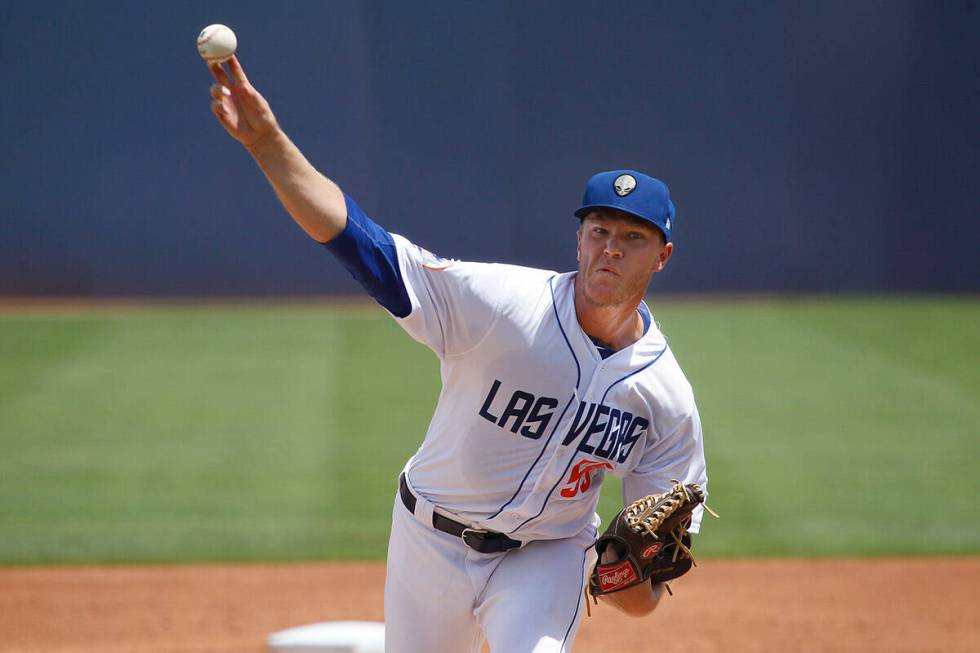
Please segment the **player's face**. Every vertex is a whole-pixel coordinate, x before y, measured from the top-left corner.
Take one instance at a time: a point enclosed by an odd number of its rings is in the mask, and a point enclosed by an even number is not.
[[[666,243],[663,234],[655,227],[644,221],[622,212],[613,210],[601,210],[590,213],[583,220],[577,235],[577,248],[579,271],[577,283],[586,300],[599,307],[637,301],[643,297],[653,274],[662,270],[669,259],[673,248],[672,243]]]

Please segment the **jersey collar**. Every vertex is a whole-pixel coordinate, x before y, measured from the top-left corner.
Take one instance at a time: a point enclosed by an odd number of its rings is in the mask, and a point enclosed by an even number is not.
[[[642,301],[638,309],[646,326],[644,334],[634,343],[603,360],[589,336],[582,329],[577,319],[574,298],[574,282],[577,272],[567,272],[551,279],[556,307],[556,314],[578,360],[589,360],[604,366],[627,370],[647,364],[650,360],[663,352],[667,345],[665,338],[658,328],[646,303]]]

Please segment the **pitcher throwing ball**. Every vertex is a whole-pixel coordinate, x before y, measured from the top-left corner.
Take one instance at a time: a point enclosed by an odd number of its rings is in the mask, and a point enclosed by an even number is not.
[[[237,58],[229,59],[228,71],[213,63],[212,110],[224,128],[251,153],[290,215],[311,238],[323,244],[412,337],[430,347],[440,359],[443,388],[424,440],[397,480],[385,586],[386,652],[476,652],[486,640],[494,653],[570,651],[585,605],[583,589],[633,616],[653,612],[663,593],[663,581],[689,569],[689,533],[698,532],[706,477],[699,417],[691,389],[643,299],[652,276],[665,268],[673,252],[674,207],[663,182],[627,169],[598,173],[587,182],[575,235],[578,271],[562,273],[501,264],[472,263],[444,259],[374,223],[339,187],[316,170],[280,128],[266,100],[250,84]],[[629,538],[607,533],[597,546],[599,518],[595,513],[600,483],[607,473],[622,477],[625,506],[639,501],[615,520],[651,541],[631,549]],[[689,513],[671,537],[655,534],[648,522],[657,511],[681,503]],[[639,499],[674,489],[677,499]],[[660,571],[643,571],[654,560]]]

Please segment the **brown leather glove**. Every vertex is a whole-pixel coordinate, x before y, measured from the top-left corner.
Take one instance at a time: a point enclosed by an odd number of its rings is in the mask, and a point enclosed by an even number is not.
[[[646,581],[657,583],[677,578],[690,570],[694,563],[690,550],[691,538],[686,529],[690,527],[693,509],[704,503],[705,493],[698,484],[683,484],[674,480],[675,485],[666,492],[644,497],[631,504],[619,513],[595,545],[599,558],[590,576],[589,591],[592,597],[622,590]],[[615,555],[615,560],[603,563],[603,554],[609,548]]]

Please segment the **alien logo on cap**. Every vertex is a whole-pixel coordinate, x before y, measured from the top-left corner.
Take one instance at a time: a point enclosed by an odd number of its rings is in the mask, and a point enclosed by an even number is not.
[[[614,190],[620,197],[624,197],[633,191],[636,186],[636,180],[632,175],[624,174],[616,178],[614,182]]]

